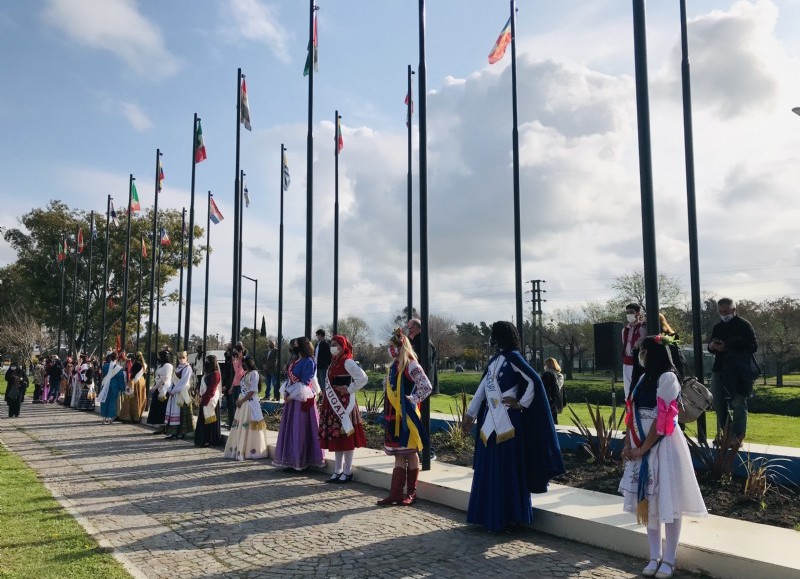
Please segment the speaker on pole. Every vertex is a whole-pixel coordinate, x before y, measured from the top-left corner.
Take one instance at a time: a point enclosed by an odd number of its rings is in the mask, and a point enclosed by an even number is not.
[[[593,324],[594,334],[594,344],[595,368],[601,370],[612,370],[621,375],[622,357],[622,338],[623,324],[620,322],[605,322]]]

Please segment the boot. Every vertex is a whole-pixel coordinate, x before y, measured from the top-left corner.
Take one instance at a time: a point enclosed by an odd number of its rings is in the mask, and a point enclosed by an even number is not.
[[[407,492],[406,497],[402,500],[401,504],[405,506],[413,505],[416,501],[416,491],[419,469],[413,469],[415,470],[408,469],[407,474],[407,479],[406,483],[407,487]]]
[[[393,504],[401,504],[404,499],[403,491],[406,480],[406,467],[395,467],[393,471],[391,484],[390,495],[384,499],[377,501],[377,504],[383,506]]]

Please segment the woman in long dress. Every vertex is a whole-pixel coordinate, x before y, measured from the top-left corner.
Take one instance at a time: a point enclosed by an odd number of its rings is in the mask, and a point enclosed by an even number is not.
[[[111,424],[117,416],[117,405],[119,396],[125,389],[126,379],[125,360],[124,351],[118,355],[116,352],[111,352],[107,357],[106,362],[103,366],[103,374],[102,387],[98,399],[100,406],[103,419],[102,424]]]
[[[174,381],[169,390],[165,418],[165,433],[169,439],[185,439],[187,433],[193,432],[194,428],[193,420],[192,401],[190,393],[191,381],[194,375],[191,367],[188,363],[188,356],[185,350],[178,354],[178,365],[174,373],[178,381]],[[170,428],[174,428],[174,432],[170,433]]]
[[[69,406],[71,408],[77,408],[81,393],[82,387],[82,383],[80,369],[80,365],[76,366],[73,366],[70,378],[70,399],[68,404],[65,400],[65,406]],[[81,362],[83,361],[83,357],[81,357]]]
[[[266,424],[260,405],[258,394],[260,379],[260,375],[256,369],[255,360],[250,356],[246,356],[243,361],[243,368],[246,372],[241,381],[241,391],[235,403],[237,408],[231,426],[224,452],[224,457],[238,460],[251,459],[260,459],[268,457],[268,449],[266,433]]]
[[[283,467],[286,472],[301,471],[311,466],[321,466],[325,465],[323,454],[319,444],[318,423],[318,414],[315,402],[319,387],[316,381],[316,366],[313,356],[313,348],[308,338],[300,337],[292,340],[291,351],[299,357],[288,367],[288,384],[285,389],[284,406],[280,423],[273,465]]]
[[[469,432],[473,423],[478,420],[473,463],[474,472],[467,514],[467,523],[482,524],[489,532],[500,532],[512,525],[532,523],[531,493],[546,493],[549,480],[565,471],[548,401],[542,380],[519,352],[520,342],[516,327],[507,320],[493,323],[490,341],[496,348],[467,411],[463,426],[465,432]]]
[[[94,380],[94,370],[89,364],[85,364],[85,368],[82,372],[82,383],[81,394],[77,405],[78,410],[95,412],[95,402],[96,394]]]
[[[355,393],[366,385],[368,378],[366,374],[353,359],[352,347],[345,335],[334,335],[330,346],[332,360],[327,372],[320,411],[319,434],[321,448],[334,451],[335,457],[334,474],[325,482],[334,483],[346,483],[352,481],[352,462],[355,448],[365,447],[367,442],[361,421],[361,416]]]
[[[416,500],[416,490],[419,471],[419,454],[428,440],[428,436],[420,417],[420,404],[432,393],[432,386],[422,367],[418,364],[416,355],[409,340],[403,333],[402,328],[396,328],[389,340],[389,354],[393,360],[384,384],[385,392],[384,426],[385,430],[384,449],[387,455],[394,456],[395,460],[389,496],[376,502],[380,505],[412,505]]]
[[[137,352],[136,356],[131,368],[130,375],[122,402],[120,413],[120,420],[126,422],[139,423],[146,406],[147,401],[146,380],[147,367],[142,352]]]
[[[171,354],[169,350],[165,349],[158,353],[158,367],[155,373],[154,385],[151,389],[150,398],[150,405],[148,413],[147,424],[159,426],[153,434],[163,434],[166,430],[165,420],[168,395],[172,382],[174,370],[171,360]]]
[[[629,395],[626,416],[627,431],[622,454],[626,462],[624,473],[618,489],[624,495],[624,510],[637,514],[637,522],[647,525],[650,559],[642,572],[643,576],[665,579],[673,576],[683,516],[705,517],[707,512],[696,478],[688,445],[681,429],[677,428],[678,402],[681,388],[667,344],[670,340],[667,336],[647,336],[641,343],[639,362],[644,368],[644,373]],[[662,523],[665,530],[666,544],[662,552]]]
[[[204,362],[202,382],[199,390],[200,402],[194,439],[195,446],[219,446],[222,442],[220,419],[221,379],[220,371],[216,356],[208,355]]]

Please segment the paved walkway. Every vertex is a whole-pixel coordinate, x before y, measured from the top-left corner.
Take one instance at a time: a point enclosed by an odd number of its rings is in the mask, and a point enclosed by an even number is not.
[[[269,460],[242,463],[223,459],[219,449],[196,449],[190,441],[166,441],[143,426],[118,424],[102,426],[98,416],[51,405],[35,405],[25,402],[19,419],[0,418],[0,441],[34,468],[53,494],[105,548],[109,546],[134,577],[154,578],[369,577],[564,577],[623,578],[637,576],[643,561],[524,529],[496,536],[464,523],[464,513],[425,500],[410,508],[375,506],[385,492],[363,484],[324,485],[325,474],[314,472],[294,476],[272,467]]]

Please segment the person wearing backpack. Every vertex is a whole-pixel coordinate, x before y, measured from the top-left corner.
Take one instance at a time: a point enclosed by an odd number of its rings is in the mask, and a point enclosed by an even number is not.
[[[551,357],[544,360],[544,371],[541,376],[548,399],[550,409],[553,419],[554,424],[558,424],[557,415],[561,413],[566,403],[563,386],[564,380],[560,365],[556,359]]]

